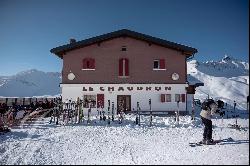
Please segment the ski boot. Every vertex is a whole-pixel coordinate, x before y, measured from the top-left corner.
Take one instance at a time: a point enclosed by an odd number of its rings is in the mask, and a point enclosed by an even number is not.
[[[205,145],[210,145],[214,144],[214,140],[212,139],[207,139],[205,143]]]

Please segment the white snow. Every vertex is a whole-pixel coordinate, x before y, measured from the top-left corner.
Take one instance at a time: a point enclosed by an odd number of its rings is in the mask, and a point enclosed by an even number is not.
[[[94,164],[98,164],[102,165],[111,164],[170,164],[192,164],[212,164],[249,165],[249,119],[238,119],[238,124],[245,128],[241,131],[229,128],[226,125],[235,123],[235,119],[213,119],[214,128],[212,137],[216,140],[220,139],[224,140],[221,144],[215,145],[207,145],[196,147],[190,147],[188,142],[197,142],[202,139],[203,127],[199,118],[197,116],[195,121],[191,121],[191,116],[184,116],[180,117],[180,122],[178,126],[173,117],[153,117],[153,126],[149,128],[149,117],[142,116],[142,122],[141,126],[134,125],[135,116],[127,115],[126,120],[123,124],[113,123],[110,126],[103,122],[97,121],[93,116],[91,124],[87,125],[86,121],[82,124],[68,125],[67,126],[48,124],[49,118],[39,120],[32,126],[23,126],[23,128],[13,128],[11,133],[0,136],[0,164]]]
[[[233,101],[235,100],[239,109],[246,110],[247,108],[247,97],[249,94],[249,64],[233,58],[226,55],[221,61],[215,62],[217,61],[199,62],[196,60],[192,60],[187,63],[187,73],[191,76],[204,83],[204,86],[201,86],[196,89],[195,99],[196,98],[203,100],[208,97],[216,99],[221,99],[226,102],[233,107]]]

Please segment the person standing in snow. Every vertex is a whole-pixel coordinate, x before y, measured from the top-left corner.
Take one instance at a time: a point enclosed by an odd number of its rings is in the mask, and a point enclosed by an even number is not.
[[[216,113],[221,115],[222,116],[223,116],[221,111],[220,113],[220,109],[222,109],[224,105],[224,102],[220,100],[216,101],[213,101],[209,102],[206,108],[202,108],[202,110],[200,114],[202,122],[203,123],[205,127],[204,130],[202,143],[205,144],[209,144],[213,143],[212,134],[212,119],[211,121],[212,115],[216,114]]]

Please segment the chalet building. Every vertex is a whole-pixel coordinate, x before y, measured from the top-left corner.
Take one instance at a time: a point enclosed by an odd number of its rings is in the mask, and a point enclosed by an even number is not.
[[[136,110],[138,101],[141,110],[149,110],[149,99],[151,99],[152,107],[152,111],[169,111],[170,114],[177,110],[177,101],[180,113],[185,114],[187,113],[190,101],[192,98],[187,95],[193,95],[195,90],[196,84],[189,85],[187,74],[187,68],[186,61],[194,56],[197,51],[195,48],[190,47],[136,32],[125,29],[120,30],[80,41],[71,39],[69,44],[57,47],[49,50],[54,54],[63,60],[62,79],[60,86],[62,89],[62,100],[76,100],[78,97],[84,101],[84,107],[88,107],[90,102],[92,108],[96,108],[104,107],[106,110],[108,106],[108,99],[113,104],[117,113],[122,110],[128,111]]]

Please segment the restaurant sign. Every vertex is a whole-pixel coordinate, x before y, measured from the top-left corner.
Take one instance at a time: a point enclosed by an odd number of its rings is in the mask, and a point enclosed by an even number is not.
[[[97,90],[104,91],[126,91],[124,90],[132,91],[136,91],[134,90],[141,91],[145,90],[148,91],[162,91],[160,90],[170,91],[171,89],[171,87],[167,87],[155,86],[154,87],[148,86],[144,87],[140,86],[136,87],[129,86],[125,87],[121,86],[115,87],[111,86],[105,87],[90,87],[92,86],[86,87],[84,85],[83,90],[84,91],[93,91]],[[94,89],[96,88],[97,88],[98,89]]]

